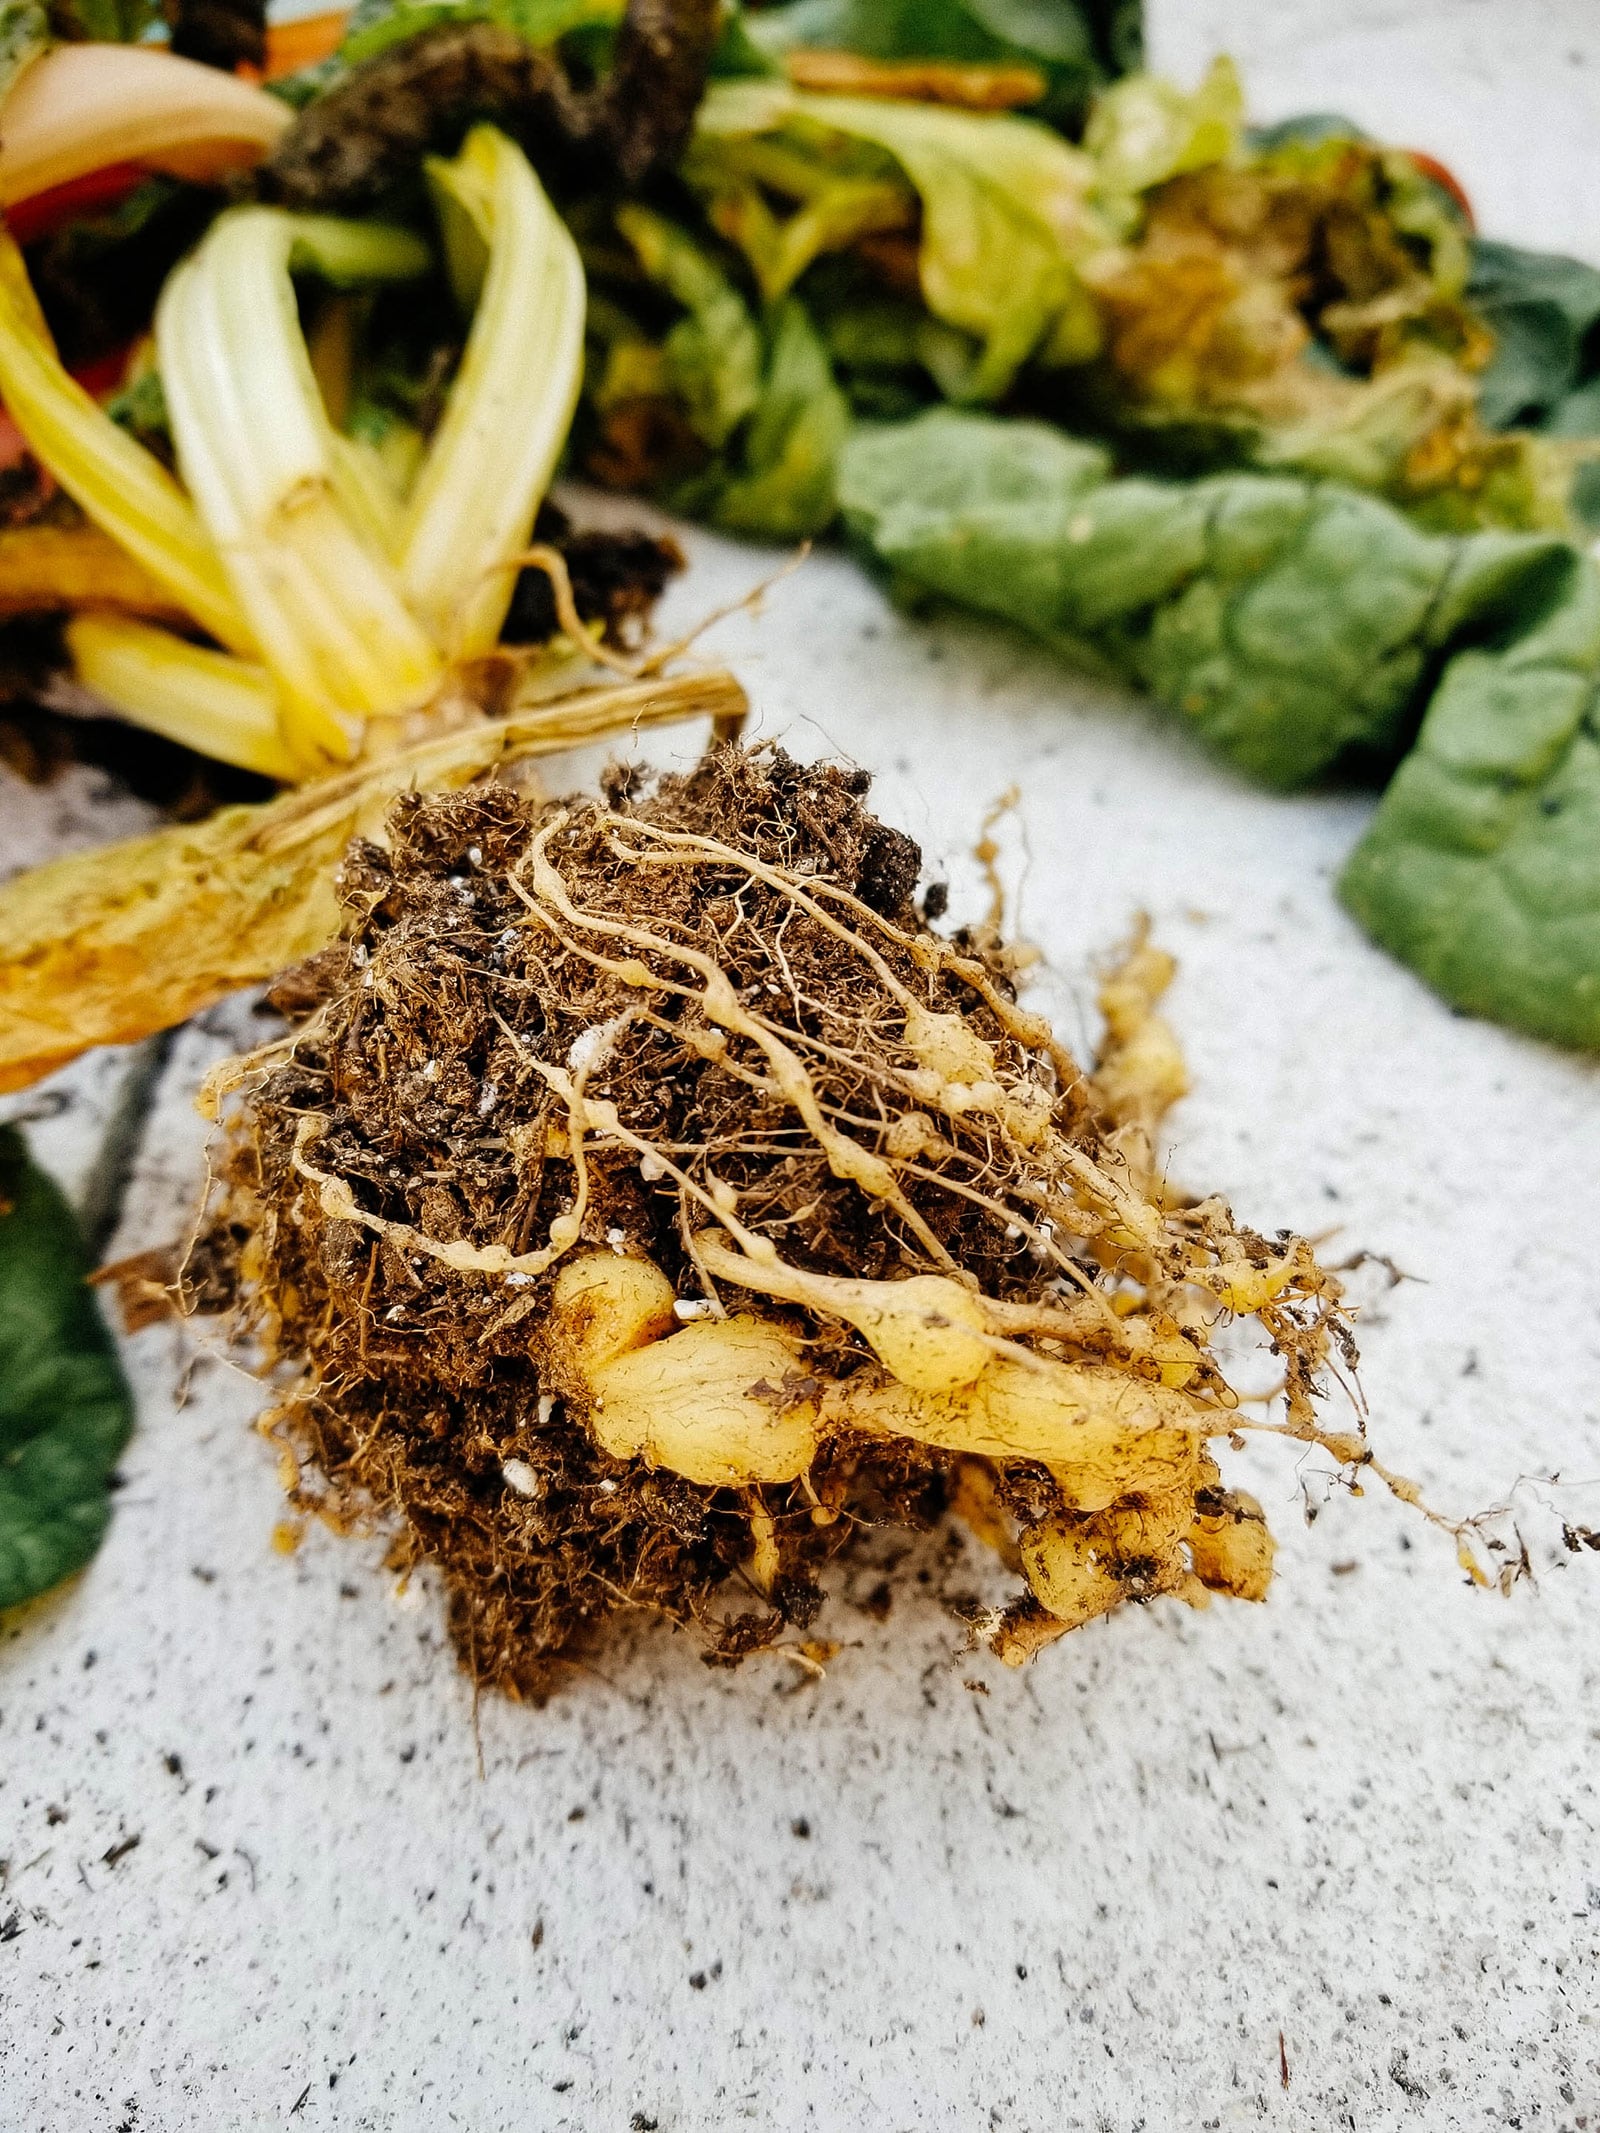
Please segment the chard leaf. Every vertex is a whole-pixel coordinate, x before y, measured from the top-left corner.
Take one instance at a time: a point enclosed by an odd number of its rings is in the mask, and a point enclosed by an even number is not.
[[[1349,861],[1340,885],[1342,900],[1373,937],[1414,968],[1452,1004],[1558,1042],[1600,1049],[1600,580],[1590,559],[1571,551],[1542,608],[1521,632],[1499,646],[1460,653],[1446,669],[1414,748],[1394,777],[1372,825]]]
[[[1428,535],[1375,497],[1290,477],[1234,473],[1182,484],[1110,477],[1106,455],[1043,426],[939,410],[904,425],[858,431],[841,454],[838,495],[848,529],[902,584],[1012,619],[1075,658],[1145,686],[1242,772],[1269,785],[1294,786],[1342,764],[1388,767],[1406,755],[1341,884],[1344,901],[1371,933],[1456,1005],[1563,1042],[1600,1048],[1600,576],[1588,558],[1562,540],[1515,534]]]
[[[1572,552],[1564,542],[1517,535],[1438,536],[1421,531],[1390,505],[1347,488],[1283,475],[1226,474],[1189,483],[1109,478],[1106,456],[1045,427],[937,410],[913,423],[858,434],[844,452],[839,495],[851,531],[904,580],[1016,622],[1071,652],[1112,666],[1180,713],[1208,745],[1253,779],[1282,788],[1306,783],[1348,757],[1395,761],[1420,719],[1429,676],[1463,636],[1503,626],[1564,569]]]
[[[983,352],[963,385],[962,397],[976,402],[1000,397],[1028,357],[1048,343],[1059,360],[1065,348],[1080,356],[1093,350],[1079,345],[1089,307],[1072,262],[1104,243],[1106,234],[1089,203],[1095,166],[1046,127],[1030,119],[843,95],[808,95],[776,82],[745,80],[714,83],[701,108],[688,174],[700,184],[731,145],[763,138],[824,179],[840,164],[839,141],[866,143],[890,156],[915,189],[922,207],[917,266],[923,298],[934,318],[974,336]]]
[[[16,1129],[0,1127],[0,1608],[12,1606],[54,1585],[86,1564],[100,1543],[109,1516],[108,1483],[133,1424],[131,1397],[86,1278],[90,1266],[74,1218],[57,1188],[30,1162]]]
[[[1481,380],[1479,405],[1485,421],[1498,428],[1517,423],[1565,429],[1559,418],[1565,401],[1600,369],[1587,352],[1587,342],[1600,320],[1600,271],[1577,261],[1479,239],[1474,245],[1468,296],[1496,334],[1496,352]]]

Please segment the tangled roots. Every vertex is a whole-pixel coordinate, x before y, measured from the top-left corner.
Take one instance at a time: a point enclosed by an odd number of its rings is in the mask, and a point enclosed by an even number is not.
[[[1130,1599],[1266,1594],[1273,1548],[1258,1504],[1225,1486],[1207,1444],[1243,1426],[1210,1340],[1224,1316],[1255,1318],[1284,1369],[1282,1431],[1370,1464],[1364,1438],[1320,1431],[1312,1407],[1332,1345],[1353,1356],[1335,1282],[1300,1238],[1255,1236],[1217,1200],[1178,1201],[1154,1177],[1151,1135],[1184,1074],[1156,1002],[1172,966],[1142,941],[1106,987],[1107,1049],[1091,1073],[1016,1001],[1009,955],[992,935],[936,935],[912,904],[921,854],[865,810],[861,774],[728,747],[646,794],[632,774],[614,773],[602,800],[541,807],[498,785],[397,804],[387,846],[353,845],[341,873],[345,937],[279,993],[302,1022],[290,1040],[236,1065],[223,1198],[190,1279],[239,1304],[273,1360],[300,1366],[294,1390],[270,1419],[288,1454],[295,1503],[344,1524],[377,1512],[393,1530],[393,1562],[441,1567],[460,1651],[480,1680],[534,1695],[615,1610],[645,1607],[700,1630],[712,1661],[733,1661],[817,1614],[820,1568],[866,1525],[925,1526],[951,1508],[1024,1576],[1018,1600],[980,1626],[1007,1661]],[[761,1604],[727,1618],[715,1606],[732,1579]]]

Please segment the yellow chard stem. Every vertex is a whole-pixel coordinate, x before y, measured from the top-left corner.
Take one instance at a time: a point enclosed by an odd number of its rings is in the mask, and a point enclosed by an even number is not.
[[[280,732],[277,694],[265,669],[221,652],[200,647],[163,629],[102,613],[76,614],[66,625],[66,640],[78,679],[133,723],[219,760],[288,782],[303,776],[307,767],[290,756]]]
[[[582,370],[585,286],[577,249],[522,152],[493,127],[476,126],[454,161],[429,161],[458,295],[467,297],[481,277],[475,314],[459,373],[408,505],[400,570],[408,600],[451,656],[466,657],[488,651],[498,636],[514,588],[514,561],[529,541],[536,509],[552,478],[576,405]]]
[[[298,320],[290,267],[316,265],[340,279],[402,277],[426,266],[426,250],[406,233],[247,206],[224,214],[166,284],[155,319],[159,361],[181,469],[282,697],[286,737],[297,755],[309,744],[343,757],[368,716],[409,710],[429,697],[441,677],[438,651],[405,601],[394,569],[342,509],[338,441],[323,406]]]
[[[117,426],[61,365],[41,315],[18,247],[0,230],[0,396],[30,448],[91,519],[130,553],[179,605],[222,642],[247,653],[254,651],[254,640],[213,547],[191,503],[157,459]]]

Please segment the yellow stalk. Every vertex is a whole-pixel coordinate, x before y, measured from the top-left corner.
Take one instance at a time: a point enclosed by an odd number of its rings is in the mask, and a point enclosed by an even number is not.
[[[77,677],[130,722],[224,762],[289,782],[303,776],[306,768],[289,754],[280,732],[277,694],[264,668],[194,644],[167,631],[120,617],[86,612],[74,616],[65,630]]]
[[[81,508],[170,592],[177,604],[226,645],[248,654],[255,643],[214,550],[189,500],[158,460],[116,425],[61,365],[43,320],[18,248],[8,234],[0,231],[0,395],[31,450]]]
[[[226,212],[169,279],[157,310],[156,334],[162,377],[181,469],[282,697],[286,737],[297,754],[313,747],[334,758],[347,757],[367,717],[414,709],[434,691],[442,673],[437,650],[407,605],[388,559],[342,507],[349,484],[298,322],[290,267],[303,263],[328,267],[341,278],[405,276],[426,265],[427,253],[409,234],[248,206]]]
[[[123,548],[92,523],[79,526],[35,525],[0,531],[0,616],[65,611],[90,605],[174,621],[184,620],[183,613],[168,591]]]
[[[428,163],[459,296],[482,281],[462,364],[408,506],[400,572],[408,600],[446,651],[460,658],[486,652],[496,640],[514,590],[514,560],[528,543],[536,510],[555,471],[576,403],[582,371],[585,283],[576,247],[521,150],[491,126],[475,127],[455,160]]]

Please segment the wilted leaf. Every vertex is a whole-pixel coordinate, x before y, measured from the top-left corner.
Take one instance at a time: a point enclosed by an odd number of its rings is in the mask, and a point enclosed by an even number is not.
[[[128,1042],[182,1021],[225,995],[281,971],[326,943],[338,928],[333,872],[351,836],[379,834],[391,800],[403,790],[458,788],[507,758],[556,752],[619,730],[705,714],[721,718],[743,710],[744,696],[728,675],[711,674],[592,690],[495,721],[474,724],[336,778],[316,781],[263,805],[228,807],[200,824],[179,824],[131,841],[62,859],[20,875],[0,891],[0,1091],[24,1087],[93,1045]]]

